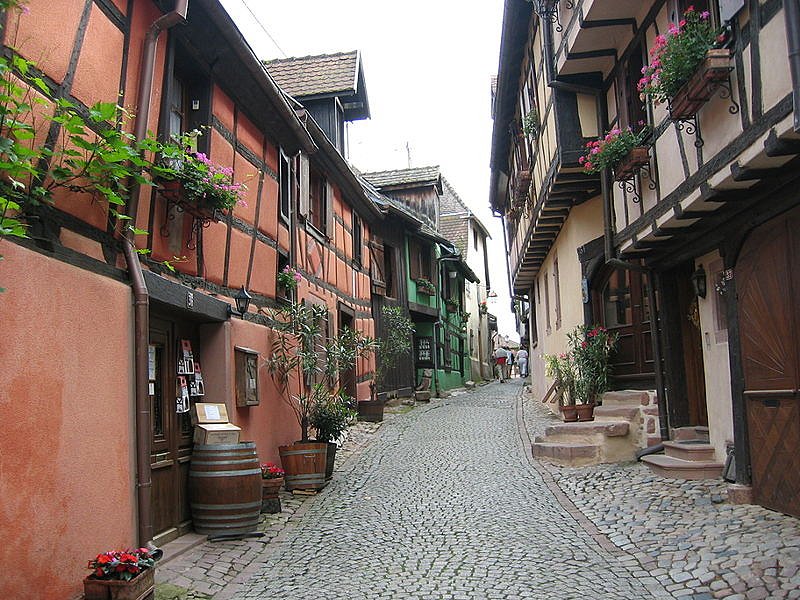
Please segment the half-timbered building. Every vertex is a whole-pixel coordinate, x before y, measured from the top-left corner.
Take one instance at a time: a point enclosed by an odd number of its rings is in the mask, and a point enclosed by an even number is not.
[[[7,411],[0,449],[3,459],[0,486],[3,507],[0,531],[15,544],[0,551],[0,596],[8,598],[78,597],[87,559],[109,549],[164,543],[192,529],[186,480],[194,438],[188,410],[197,401],[225,403],[230,421],[241,428],[241,439],[255,441],[261,461],[278,461],[278,446],[298,439],[299,425],[262,365],[269,350],[269,310],[287,302],[287,293],[276,284],[277,272],[290,265],[303,276],[295,298],[328,306],[330,332],[348,326],[371,334],[369,255],[370,228],[381,216],[342,157],[342,141],[332,123],[361,117],[368,108],[363,82],[353,99],[305,107],[280,89],[217,0],[28,1],[24,12],[5,15],[3,52],[10,57],[18,54],[37,63],[34,70],[19,77],[40,77],[52,97],[65,99],[85,113],[97,101],[116,102],[135,113],[132,127],[137,138],[150,131],[164,139],[201,128],[197,149],[247,187],[246,202],[219,216],[200,215],[158,186],[136,186],[124,209],[136,226],[138,254],[119,235],[120,225],[103,200],[70,193],[39,209],[25,239],[0,238],[3,258],[0,315],[6,341],[0,350],[6,376],[0,383],[0,398]],[[362,360],[352,372],[340,374],[340,383],[356,398],[369,398],[370,361]],[[245,291],[253,298],[248,310],[238,315],[233,299]],[[56,124],[49,137],[61,135]]]
[[[736,491],[769,508],[800,515],[800,478],[791,463],[800,443],[800,412],[797,401],[798,356],[794,291],[797,204],[796,181],[800,103],[798,52],[800,20],[796,3],[750,0],[688,2],[681,0],[646,2],[599,0],[532,2],[507,0],[495,104],[491,204],[504,217],[509,243],[514,292],[530,302],[530,334],[534,359],[554,350],[553,331],[579,323],[602,323],[621,336],[613,368],[617,387],[650,389],[658,395],[662,440],[683,436],[688,428],[708,440],[717,466],[734,452]],[[637,87],[656,39],[682,20],[687,9],[705,14],[718,32],[714,63],[706,61],[685,87],[661,105],[642,98]],[[648,126],[645,158],[632,171],[584,175],[579,161],[585,143],[616,127],[637,129]],[[667,456],[652,461],[660,472],[672,475],[686,467]],[[543,378],[535,393],[539,395],[548,384]],[[537,123],[524,118],[536,109]]]

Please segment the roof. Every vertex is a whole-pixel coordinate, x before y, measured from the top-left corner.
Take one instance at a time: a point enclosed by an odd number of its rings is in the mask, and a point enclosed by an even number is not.
[[[441,176],[439,166],[430,166],[426,167],[422,167],[366,173],[362,174],[366,180],[377,188],[382,189],[392,187],[406,187],[430,185],[435,185],[441,189]]]
[[[442,177],[443,186],[443,193],[440,199],[440,228],[444,232],[443,227],[445,227],[444,220],[448,220],[452,217],[457,217],[464,222],[463,226],[465,230],[463,236],[465,240],[468,235],[468,230],[467,221],[471,220],[475,226],[482,232],[485,237],[490,238],[489,232],[477,216],[466,205],[446,178]],[[457,237],[462,234],[453,232]],[[452,238],[455,242],[457,238]]]
[[[278,84],[289,94],[298,98],[306,98],[312,96],[334,95],[346,92],[355,92],[357,87],[360,63],[359,53],[355,50],[350,52],[279,59],[265,61],[268,71]]]
[[[445,238],[455,245],[460,251],[462,255],[466,256],[468,248],[468,243],[469,221],[458,215],[445,215],[440,216],[439,229],[439,233]]]

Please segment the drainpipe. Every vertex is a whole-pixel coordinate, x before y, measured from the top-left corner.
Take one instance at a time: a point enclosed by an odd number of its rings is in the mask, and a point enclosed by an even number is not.
[[[800,134],[800,0],[784,0],[784,12],[788,51],[788,55],[791,77],[793,92],[794,131]]]
[[[134,355],[135,384],[138,530],[139,545],[150,548],[158,561],[164,552],[154,546],[151,501],[152,484],[150,468],[151,440],[150,436],[151,428],[150,401],[148,393],[149,313],[149,296],[140,261],[134,250],[134,234],[129,229],[124,233],[123,250],[132,283],[134,298]],[[188,0],[176,0],[174,10],[162,16],[151,25],[144,39],[139,89],[137,96],[137,113],[134,128],[135,139],[142,140],[146,135],[151,101],[156,47],[159,34],[177,24],[185,22],[188,8]],[[140,186],[134,182],[131,187],[128,211],[132,224],[136,223]]]

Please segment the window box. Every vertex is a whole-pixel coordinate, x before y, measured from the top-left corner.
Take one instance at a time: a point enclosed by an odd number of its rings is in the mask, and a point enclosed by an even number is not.
[[[649,148],[645,146],[634,146],[628,153],[614,168],[614,177],[615,181],[624,181],[629,179],[642,167],[649,164]]]
[[[458,313],[460,309],[458,303],[454,301],[450,300],[446,300],[445,303],[446,311],[449,313]]]
[[[183,184],[178,178],[174,180],[162,180],[158,181],[158,191],[166,201],[169,208],[173,206],[179,211],[190,215],[194,218],[203,222],[214,221],[219,221],[221,217],[220,211],[215,207],[202,202],[190,198],[187,193]]]
[[[415,281],[417,289],[418,294],[429,296],[433,296],[437,293],[435,287],[431,281],[420,279]]]
[[[687,81],[669,102],[670,119],[675,120],[682,120],[689,119],[696,115],[700,108],[713,97],[720,85],[727,82],[730,73],[733,69],[731,62],[731,53],[730,49],[708,49],[705,60],[701,63],[694,75]]]

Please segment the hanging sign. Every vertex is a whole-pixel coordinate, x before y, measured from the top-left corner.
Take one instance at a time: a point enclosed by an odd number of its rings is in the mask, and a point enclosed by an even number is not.
[[[194,364],[194,370],[193,377],[190,377],[189,382],[189,396],[204,396],[204,383],[199,362],[195,361]]]
[[[176,413],[179,414],[189,412],[190,408],[190,404],[189,391],[186,377],[179,375],[177,378],[177,384],[178,392],[176,400]]]
[[[417,368],[433,368],[433,340],[432,336],[421,336],[419,337],[415,337],[415,361]]]
[[[181,347],[178,359],[177,371],[179,375],[194,374],[194,362],[190,340],[181,340]]]

